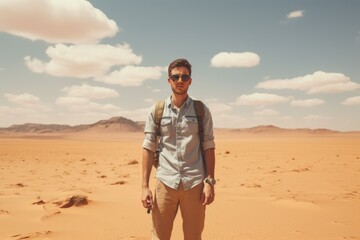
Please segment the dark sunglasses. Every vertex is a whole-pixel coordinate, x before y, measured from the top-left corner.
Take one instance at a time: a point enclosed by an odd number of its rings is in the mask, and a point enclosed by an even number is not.
[[[190,76],[185,74],[184,75],[180,75],[176,74],[175,75],[171,75],[170,78],[171,80],[175,82],[179,80],[181,78],[183,82],[187,82],[190,78]]]

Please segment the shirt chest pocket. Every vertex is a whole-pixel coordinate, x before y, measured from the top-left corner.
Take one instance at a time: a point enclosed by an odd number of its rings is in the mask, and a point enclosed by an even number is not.
[[[195,134],[197,134],[198,130],[198,121],[196,117],[194,116],[185,116],[183,119],[183,123],[184,131],[185,133],[190,135]]]
[[[160,123],[160,127],[161,135],[166,135],[170,133],[171,132],[171,128],[172,124],[170,123],[172,123],[171,118],[162,118]]]

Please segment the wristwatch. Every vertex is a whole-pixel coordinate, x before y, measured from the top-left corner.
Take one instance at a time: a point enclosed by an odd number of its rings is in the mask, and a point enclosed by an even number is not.
[[[216,184],[216,180],[213,178],[205,178],[204,183],[207,183],[211,185],[212,186],[214,186]]]

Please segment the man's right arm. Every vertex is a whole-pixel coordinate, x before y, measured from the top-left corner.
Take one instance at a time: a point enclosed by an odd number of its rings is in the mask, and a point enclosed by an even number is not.
[[[151,172],[153,164],[154,157],[154,153],[156,149],[156,143],[155,127],[154,123],[153,114],[155,110],[155,104],[151,109],[151,110],[147,117],[144,130],[145,136],[142,147],[143,147],[142,160],[142,195],[141,199],[142,203],[145,208],[151,209],[153,201],[153,197],[150,188],[149,184]]]
[[[145,148],[143,148],[142,165],[142,198],[141,200],[145,208],[151,209],[151,208],[153,204],[153,198],[152,193],[149,186],[150,177],[153,163],[154,154],[155,153],[150,150]]]

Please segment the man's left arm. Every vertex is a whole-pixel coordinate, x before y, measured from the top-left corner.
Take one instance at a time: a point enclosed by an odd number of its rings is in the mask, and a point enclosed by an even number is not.
[[[204,128],[204,141],[203,146],[204,150],[206,169],[206,176],[204,176],[208,179],[214,179],[215,177],[215,145],[213,133],[213,125],[212,118],[211,114],[209,110],[206,106],[204,106],[205,110],[205,115],[203,124]],[[203,191],[202,198],[203,205],[207,205],[212,203],[214,201],[215,195],[214,185],[210,183],[204,182],[204,187]]]
[[[205,154],[206,172],[206,177],[209,178],[215,178],[215,148],[210,148],[206,150],[205,149]]]

